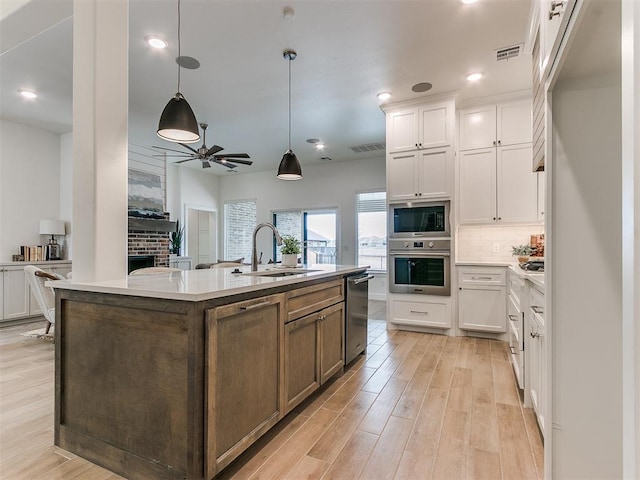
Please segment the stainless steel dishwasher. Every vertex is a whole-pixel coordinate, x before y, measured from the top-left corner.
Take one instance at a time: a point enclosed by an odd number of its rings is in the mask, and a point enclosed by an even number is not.
[[[365,351],[367,343],[368,299],[368,282],[375,277],[365,273],[346,277],[346,308],[345,331],[345,364],[349,364],[356,356]]]

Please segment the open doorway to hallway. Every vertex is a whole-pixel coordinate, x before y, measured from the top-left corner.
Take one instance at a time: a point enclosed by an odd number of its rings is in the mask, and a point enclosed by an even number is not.
[[[194,207],[186,206],[186,223],[185,227],[186,233],[186,244],[187,246],[186,255],[191,257],[193,265],[204,263],[213,263],[217,261],[217,240],[216,217],[217,213],[212,209],[208,209],[201,207]]]

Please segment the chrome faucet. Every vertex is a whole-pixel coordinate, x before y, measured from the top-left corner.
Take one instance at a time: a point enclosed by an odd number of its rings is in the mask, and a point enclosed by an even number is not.
[[[258,260],[257,257],[256,240],[257,232],[263,227],[267,227],[271,228],[275,237],[277,245],[281,246],[283,242],[281,237],[278,231],[274,225],[270,223],[266,222],[260,224],[255,227],[253,234],[252,258],[251,271],[257,271]]]

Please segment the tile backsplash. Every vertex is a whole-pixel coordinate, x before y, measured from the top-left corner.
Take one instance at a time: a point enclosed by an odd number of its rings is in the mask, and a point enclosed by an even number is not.
[[[530,243],[530,235],[544,233],[544,225],[533,225],[501,226],[458,226],[456,233],[456,261],[469,262],[517,262],[516,258],[511,255],[512,246]],[[498,252],[493,251],[496,244]]]

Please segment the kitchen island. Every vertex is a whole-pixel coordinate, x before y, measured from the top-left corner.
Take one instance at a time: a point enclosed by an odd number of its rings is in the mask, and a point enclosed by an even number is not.
[[[133,276],[109,282],[50,282],[56,289],[55,444],[131,479],[210,479],[333,375],[342,371],[344,364],[344,320],[345,276],[365,272],[365,267],[317,265],[303,271],[297,269],[250,272],[247,266],[200,270]]]

